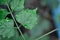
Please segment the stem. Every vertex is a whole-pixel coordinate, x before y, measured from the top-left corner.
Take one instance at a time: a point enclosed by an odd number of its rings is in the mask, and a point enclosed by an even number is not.
[[[15,23],[17,27],[17,28],[21,35],[24,40],[25,40],[25,38],[22,33],[20,29],[19,28],[18,24],[17,24],[15,19],[13,15],[11,10],[10,9],[8,3],[7,6],[13,19],[13,20]]]
[[[38,40],[52,33],[56,31],[58,29],[55,29],[47,33],[36,39],[34,40]]]

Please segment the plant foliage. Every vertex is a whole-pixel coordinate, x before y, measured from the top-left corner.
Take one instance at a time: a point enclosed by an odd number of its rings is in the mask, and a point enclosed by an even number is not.
[[[35,27],[37,23],[38,19],[38,17],[36,13],[37,8],[32,10],[28,9],[24,9],[24,1],[26,0],[0,0],[0,5],[7,5],[8,4],[7,8],[9,9],[10,7],[10,9],[12,14],[15,14],[16,12],[16,15],[13,15],[16,20],[17,21],[23,25],[26,29],[31,29]],[[6,9],[2,8],[4,9],[0,8],[0,34],[1,36],[10,38],[16,36],[14,35],[18,33],[15,32],[17,32],[14,27],[14,23],[13,19],[7,18],[6,17],[10,12],[9,13]],[[52,8],[56,6],[57,6],[58,1],[57,3],[57,1],[53,2],[51,0],[52,4],[53,5],[50,5]],[[47,0],[42,0],[41,3],[42,6],[45,6],[47,4]],[[16,38],[19,37],[18,35]],[[44,2],[44,3],[43,4],[43,2]],[[48,2],[48,4],[49,4],[49,3]],[[55,6],[55,4],[56,4],[56,5]],[[9,8],[8,7],[9,5]],[[23,10],[22,11],[22,9],[23,9]],[[18,12],[17,13],[17,11],[18,11]],[[14,38],[14,40],[15,40],[15,39]],[[18,40],[19,40],[19,39],[18,38]]]

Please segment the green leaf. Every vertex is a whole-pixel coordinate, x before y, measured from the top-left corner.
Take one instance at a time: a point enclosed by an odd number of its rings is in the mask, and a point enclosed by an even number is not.
[[[12,0],[11,4],[10,2],[11,9],[16,11],[17,10],[22,10],[24,7],[24,0]]]
[[[0,20],[5,19],[5,18],[8,13],[6,10],[2,9],[0,9]]]
[[[14,25],[12,20],[10,19],[4,19],[0,21],[0,35],[2,35],[4,37],[8,37],[9,38],[13,36],[14,36],[15,32],[14,29]]]
[[[9,0],[0,0],[0,4],[6,4],[8,1]]]
[[[17,21],[21,23],[24,27],[28,29],[32,29],[37,23],[37,21],[38,17],[37,19],[36,9],[32,10],[27,9],[22,11],[18,13],[17,13],[16,17]]]

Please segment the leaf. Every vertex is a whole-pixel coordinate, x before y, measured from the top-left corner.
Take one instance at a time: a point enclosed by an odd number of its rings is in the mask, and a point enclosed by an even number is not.
[[[0,0],[0,4],[5,4],[10,0]]]
[[[11,8],[11,9],[16,11],[17,10],[22,10],[24,7],[24,0],[12,0],[10,4]]]
[[[17,32],[15,32],[15,35],[13,37],[9,38],[6,37],[4,38],[0,36],[1,38],[1,40],[23,40],[22,36],[19,36]],[[27,34],[23,34],[25,38],[25,40],[30,40]]]
[[[14,25],[12,20],[10,19],[4,19],[0,21],[0,35],[2,35],[4,37],[8,37],[9,38],[13,36],[14,36],[15,32],[14,29]]]
[[[5,19],[5,18],[8,13],[6,10],[2,9],[0,9],[0,20]]]
[[[37,23],[37,18],[36,9],[32,10],[27,9],[25,10],[24,10],[16,14],[16,17],[17,21],[21,23],[24,27],[28,29],[32,29]]]

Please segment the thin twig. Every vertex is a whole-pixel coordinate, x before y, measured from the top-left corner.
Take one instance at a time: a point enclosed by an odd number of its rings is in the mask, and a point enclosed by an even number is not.
[[[19,31],[24,40],[25,40],[25,38],[22,33],[20,29],[19,28],[18,24],[17,24],[15,19],[13,15],[11,10],[10,9],[8,3],[7,6],[13,19],[17,27],[17,28]]]
[[[56,31],[58,29],[55,29],[51,31],[38,38],[34,40],[38,40],[52,33]]]

